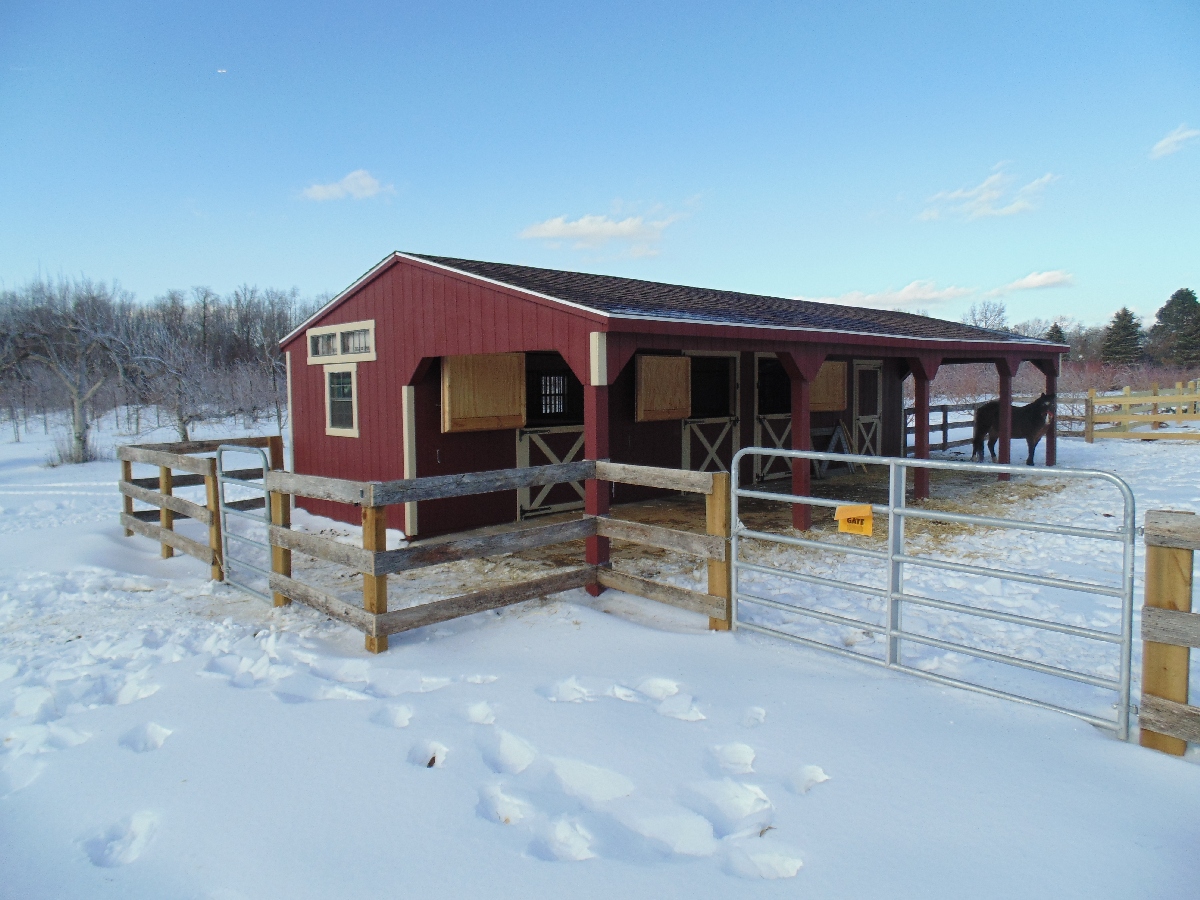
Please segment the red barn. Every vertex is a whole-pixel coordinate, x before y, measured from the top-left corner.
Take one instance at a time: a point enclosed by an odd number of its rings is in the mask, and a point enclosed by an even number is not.
[[[702,470],[727,470],[734,453],[742,446],[812,448],[843,447],[864,454],[899,455],[904,444],[903,379],[914,375],[918,410],[929,405],[929,382],[941,365],[988,362],[999,371],[1003,410],[1011,405],[1011,378],[1022,361],[1032,361],[1046,376],[1047,392],[1054,393],[1061,345],[916,315],[528,267],[394,252],[285,338],[295,472],[361,480],[388,480],[589,459]],[[599,514],[611,503],[645,498],[652,489],[590,482],[417,503],[389,512],[390,523],[411,535],[429,535],[512,521],[584,505]],[[742,476],[760,481],[789,474],[782,460],[762,459]],[[300,500],[300,505],[316,514],[351,521],[356,511],[324,501]],[[917,455],[928,455],[928,434],[918,413]],[[809,469],[796,466],[793,489],[807,490]],[[1046,463],[1054,464],[1053,430],[1047,436]],[[796,507],[797,525],[804,526],[804,507]],[[1008,441],[1001,441],[1001,460],[1007,461]],[[928,490],[918,474],[917,495]]]

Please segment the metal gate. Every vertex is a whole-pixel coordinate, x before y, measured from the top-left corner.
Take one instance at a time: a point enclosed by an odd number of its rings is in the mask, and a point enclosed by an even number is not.
[[[269,582],[271,551],[269,542],[270,510],[265,484],[265,474],[270,468],[267,453],[261,448],[230,445],[221,445],[216,452],[223,569],[226,583],[268,601],[272,599],[269,587],[261,589],[250,582],[257,574]],[[253,481],[228,475],[225,465],[225,454],[253,455],[259,457],[259,466],[263,471],[262,481]],[[254,496],[233,500],[228,497],[228,488],[231,484]],[[230,515],[236,521],[249,523],[248,532],[233,531]],[[258,558],[255,553],[265,555],[265,559]]]
[[[892,668],[927,679],[1075,716],[1126,738],[1129,732],[1135,523],[1134,499],[1128,484],[1113,474],[1099,471],[950,462],[746,447],[735,456],[731,481],[733,626]],[[739,501],[754,499],[836,509],[846,501],[742,488],[737,481],[742,456],[775,455],[888,467],[888,503],[872,505],[873,515],[887,518],[885,539],[852,537],[843,543],[751,529],[739,519]],[[1078,527],[1036,521],[949,512],[906,505],[907,470],[915,468],[1097,482],[1116,486],[1123,500],[1118,529]],[[913,554],[905,538],[905,522],[917,520],[1029,532],[1041,535],[1119,544],[1119,578],[1109,585],[1094,577],[1117,554],[1092,556],[1069,577]],[[1007,583],[1029,585],[1030,598],[1045,589],[1067,599],[1089,595],[1094,608],[1109,598],[1110,612],[1090,608],[1090,615],[1071,613],[1055,618],[1005,610],[999,602],[978,605],[965,602],[955,587],[955,600],[934,596],[936,582],[965,581],[964,576],[978,578],[994,594]],[[1014,633],[1026,628],[1062,636],[1069,662],[1097,654],[1101,645],[1118,649],[1118,664],[1100,663],[1088,672],[1059,660],[1037,661],[1038,647],[1019,655],[1027,640]],[[1113,718],[1095,712],[1101,701],[1090,693],[1068,704],[1035,697],[1027,679],[1006,666],[1044,675],[1056,696],[1080,685],[1117,693]],[[994,676],[998,670],[1006,687],[988,686],[942,670],[928,661],[905,658],[930,649],[965,657]],[[869,561],[879,584],[831,577],[830,559]],[[799,549],[801,557],[818,560],[823,572],[794,571],[790,557],[781,569],[767,549],[772,546]],[[1008,650],[973,646],[988,627],[994,644],[1009,644]],[[857,609],[840,594],[861,595]],[[842,647],[832,643],[828,633],[842,634]],[[807,636],[786,630],[815,626]],[[755,560],[747,559],[748,544],[759,551]],[[1107,617],[1114,628],[1097,627]],[[779,584],[798,585],[800,594]],[[1059,565],[1070,566],[1062,557],[1054,557]]]
[[[568,425],[537,428],[519,428],[516,432],[517,466],[524,468],[533,465],[548,465],[575,461],[580,458],[585,445],[585,434],[583,425]],[[570,482],[562,485],[550,484],[534,488],[524,487],[517,490],[518,507],[517,514],[518,520],[559,512],[584,508],[585,490],[582,482]],[[531,461],[534,456],[543,457],[536,462]]]

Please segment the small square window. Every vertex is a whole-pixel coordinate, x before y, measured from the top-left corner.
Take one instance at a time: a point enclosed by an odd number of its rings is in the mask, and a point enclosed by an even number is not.
[[[342,355],[371,353],[370,329],[358,329],[341,333],[341,351]]]
[[[355,428],[354,417],[353,372],[332,372],[328,374],[329,382],[329,428],[350,430]]]
[[[337,356],[336,336],[331,333],[328,334],[319,334],[310,336],[310,356],[315,357]]]

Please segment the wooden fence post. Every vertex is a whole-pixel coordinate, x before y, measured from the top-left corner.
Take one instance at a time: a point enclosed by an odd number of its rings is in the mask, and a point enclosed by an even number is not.
[[[204,474],[206,493],[206,506],[210,514],[209,535],[209,545],[212,552],[212,559],[210,573],[210,578],[215,581],[224,581],[223,553],[220,510],[219,489],[216,472],[216,460],[212,459],[209,473]]]
[[[173,488],[172,471],[170,467],[159,466],[159,492],[165,496],[172,496]],[[160,507],[160,527],[166,531],[173,530],[174,513],[165,507]],[[166,560],[174,555],[174,549],[164,542],[161,546],[161,557]]]
[[[730,477],[729,473],[713,473],[712,493],[706,496],[706,530],[708,534],[723,537],[725,541],[725,558],[723,562],[710,560],[707,564],[708,595],[724,599],[726,615],[724,619],[709,617],[709,630],[730,630],[732,621],[731,546],[729,538],[731,534]]]
[[[1184,406],[1180,399],[1177,399],[1174,405],[1174,410],[1178,418],[1176,423],[1178,427],[1182,427],[1184,421],[1182,417],[1184,413]],[[1176,382],[1175,389],[1176,397],[1181,399],[1184,394],[1183,382]]]
[[[1160,384],[1156,382],[1152,384],[1151,395],[1157,397],[1160,392]],[[1151,423],[1152,430],[1160,430],[1163,424],[1155,418]],[[1158,403],[1156,401],[1152,407],[1152,415],[1158,415],[1160,411]]]
[[[363,549],[377,553],[386,549],[387,507],[362,507],[362,519]],[[387,612],[387,576],[363,574],[364,609],[369,613],[380,614]],[[366,635],[365,642],[367,652],[380,653],[388,650],[388,638],[386,634],[377,637]]]
[[[1119,402],[1119,410],[1122,415],[1127,416],[1133,414],[1133,403],[1131,399],[1132,392],[1131,387],[1127,385],[1123,389],[1124,399]],[[1131,430],[1131,424],[1127,419],[1122,419],[1118,425],[1117,430],[1127,432]]]
[[[285,493],[269,492],[269,498],[271,522],[277,527],[290,528],[291,522],[291,496]],[[272,561],[272,572],[283,575],[290,578],[292,573],[292,550],[272,545],[271,553]],[[285,469],[282,436],[269,436],[268,441],[268,452],[271,469],[276,471]],[[273,602],[276,607],[286,606],[292,602],[290,598],[278,592],[273,592]]]
[[[1087,398],[1085,402],[1085,426],[1084,430],[1085,442],[1089,444],[1094,443],[1094,423],[1095,401],[1096,393],[1094,389],[1089,389]]]
[[[128,460],[121,460],[121,478],[122,482],[132,482],[132,462]],[[123,505],[123,512],[127,515],[132,516],[133,512],[133,498],[127,495],[122,495]],[[133,536],[134,532],[126,527],[123,534],[127,537]]]
[[[1190,612],[1192,599],[1193,550],[1156,546],[1148,543],[1146,547],[1145,574],[1145,607]],[[1143,641],[1143,662],[1142,693],[1184,704],[1188,703],[1189,647],[1148,641]],[[1186,752],[1187,742],[1179,738],[1158,733],[1143,727],[1140,731],[1140,745],[1181,757]]]

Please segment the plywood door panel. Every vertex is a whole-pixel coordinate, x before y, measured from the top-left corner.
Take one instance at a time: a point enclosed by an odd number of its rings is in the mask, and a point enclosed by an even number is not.
[[[442,369],[442,433],[500,430],[523,427],[525,423],[525,368],[524,353],[509,353],[444,357]]]
[[[641,356],[635,358],[636,371],[635,400],[636,411],[635,420],[639,422],[658,421],[687,418],[691,411],[691,360],[687,357]]]

